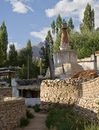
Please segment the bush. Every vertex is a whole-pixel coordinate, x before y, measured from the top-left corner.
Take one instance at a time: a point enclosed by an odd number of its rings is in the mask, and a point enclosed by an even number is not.
[[[35,112],[39,112],[40,110],[40,105],[37,105],[37,104],[33,107]]]
[[[49,113],[46,120],[46,124],[49,129],[51,129],[55,128],[55,130],[98,130],[99,126],[95,124],[93,124],[87,120],[83,117],[79,117],[81,116],[79,115],[74,111],[72,111],[74,110],[70,108],[68,109],[69,108],[62,109],[56,108],[58,109],[52,109]]]
[[[24,117],[22,117],[20,121],[20,127],[27,126],[29,123],[29,119]]]
[[[34,118],[34,115],[28,110],[27,109],[26,114],[27,118]]]

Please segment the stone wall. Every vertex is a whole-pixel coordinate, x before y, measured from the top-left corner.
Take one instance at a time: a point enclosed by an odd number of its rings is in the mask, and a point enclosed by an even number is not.
[[[82,88],[81,86],[82,90],[81,88],[82,97],[80,98],[79,99],[77,103],[78,104],[75,104],[77,109],[77,107],[82,107],[82,108],[90,110],[91,112],[98,113],[99,109],[99,77],[97,78],[96,78],[87,82],[82,83]]]
[[[26,116],[25,101],[23,98],[13,98],[9,97],[11,98],[5,98],[1,101],[0,102],[0,130],[13,130],[17,127],[19,126],[20,122],[20,120],[21,118]]]
[[[50,105],[51,104],[59,103],[60,104],[72,104],[76,102],[78,98],[79,89],[78,89],[80,81],[79,79],[79,82],[76,78],[76,80],[71,79],[67,79],[61,80],[58,79],[54,80],[46,80],[42,82],[41,87],[40,95],[41,101],[41,109],[48,109],[48,108]],[[49,103],[49,106],[48,105]]]
[[[0,88],[0,96],[8,97],[12,97],[12,88]]]
[[[88,81],[87,80],[89,79],[68,79],[60,80],[58,79],[54,80],[47,80],[42,82],[41,87],[41,91],[40,95],[41,101],[41,109],[49,110],[51,106],[51,105],[56,103],[68,105],[72,104],[76,104],[74,105],[76,109],[81,108],[83,108],[83,112],[86,108],[85,114],[85,116],[87,111],[87,115],[88,117],[88,113],[92,112],[97,113],[99,109],[99,105],[97,104],[99,101],[99,77]],[[92,115],[95,116],[95,115],[96,114]]]

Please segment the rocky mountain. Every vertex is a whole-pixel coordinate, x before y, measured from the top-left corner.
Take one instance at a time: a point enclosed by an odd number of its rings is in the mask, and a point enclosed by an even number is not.
[[[44,42],[40,42],[40,43],[30,45],[32,46],[33,55],[33,59],[36,60],[36,58],[40,58],[40,56],[39,52],[42,46],[44,46]],[[18,51],[18,53],[22,50],[26,48],[25,46],[24,48],[22,48],[16,51]]]
[[[41,48],[44,44],[45,43],[41,42],[37,44],[32,44],[33,57],[39,57],[40,59],[40,55],[39,52]]]

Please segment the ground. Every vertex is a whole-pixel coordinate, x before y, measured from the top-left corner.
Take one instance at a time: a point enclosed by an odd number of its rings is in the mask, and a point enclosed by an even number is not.
[[[34,113],[33,111],[35,117],[32,119],[30,121],[29,125],[23,128],[18,128],[15,130],[48,130],[45,124],[45,122],[47,114],[41,113],[42,112],[38,113]]]

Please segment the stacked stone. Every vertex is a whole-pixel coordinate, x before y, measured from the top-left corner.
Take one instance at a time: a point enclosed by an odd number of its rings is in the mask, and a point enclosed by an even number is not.
[[[49,107],[53,104],[57,104],[57,103],[65,105],[65,104],[68,105],[73,104],[77,101],[78,97],[79,90],[79,86],[81,83],[79,82],[83,82],[82,81],[78,79],[74,79],[68,78],[70,79],[59,80],[61,79],[51,80],[46,80],[42,82],[41,87],[41,91],[40,95],[41,101],[41,109],[45,109],[45,110],[49,109]]]
[[[0,95],[6,97],[12,97],[12,88],[0,88]]]
[[[85,83],[82,83],[82,90],[83,94],[82,96],[77,103],[76,105],[75,103],[75,107],[77,111],[84,113],[84,115],[85,115],[90,118],[95,119],[97,118],[97,114],[99,111],[99,77],[97,78],[96,78]],[[84,111],[86,108],[87,112],[85,111]],[[80,106],[81,108],[79,111]],[[83,111],[82,109],[83,108]]]
[[[25,101],[23,98],[7,98],[3,100],[6,100],[4,101],[0,101],[0,130],[14,130],[18,125],[19,127],[20,121],[20,120],[22,117],[26,117],[26,114]]]
[[[79,111],[85,115],[90,118],[96,118],[96,114],[98,113],[99,107],[99,77],[91,80],[86,78],[72,79],[70,78],[62,80],[58,79],[54,80],[46,80],[42,82],[41,87],[40,97],[41,99],[41,106],[40,106],[42,110],[46,110],[47,111],[54,105],[58,103],[62,105],[68,105],[75,104],[74,107],[77,111]]]

